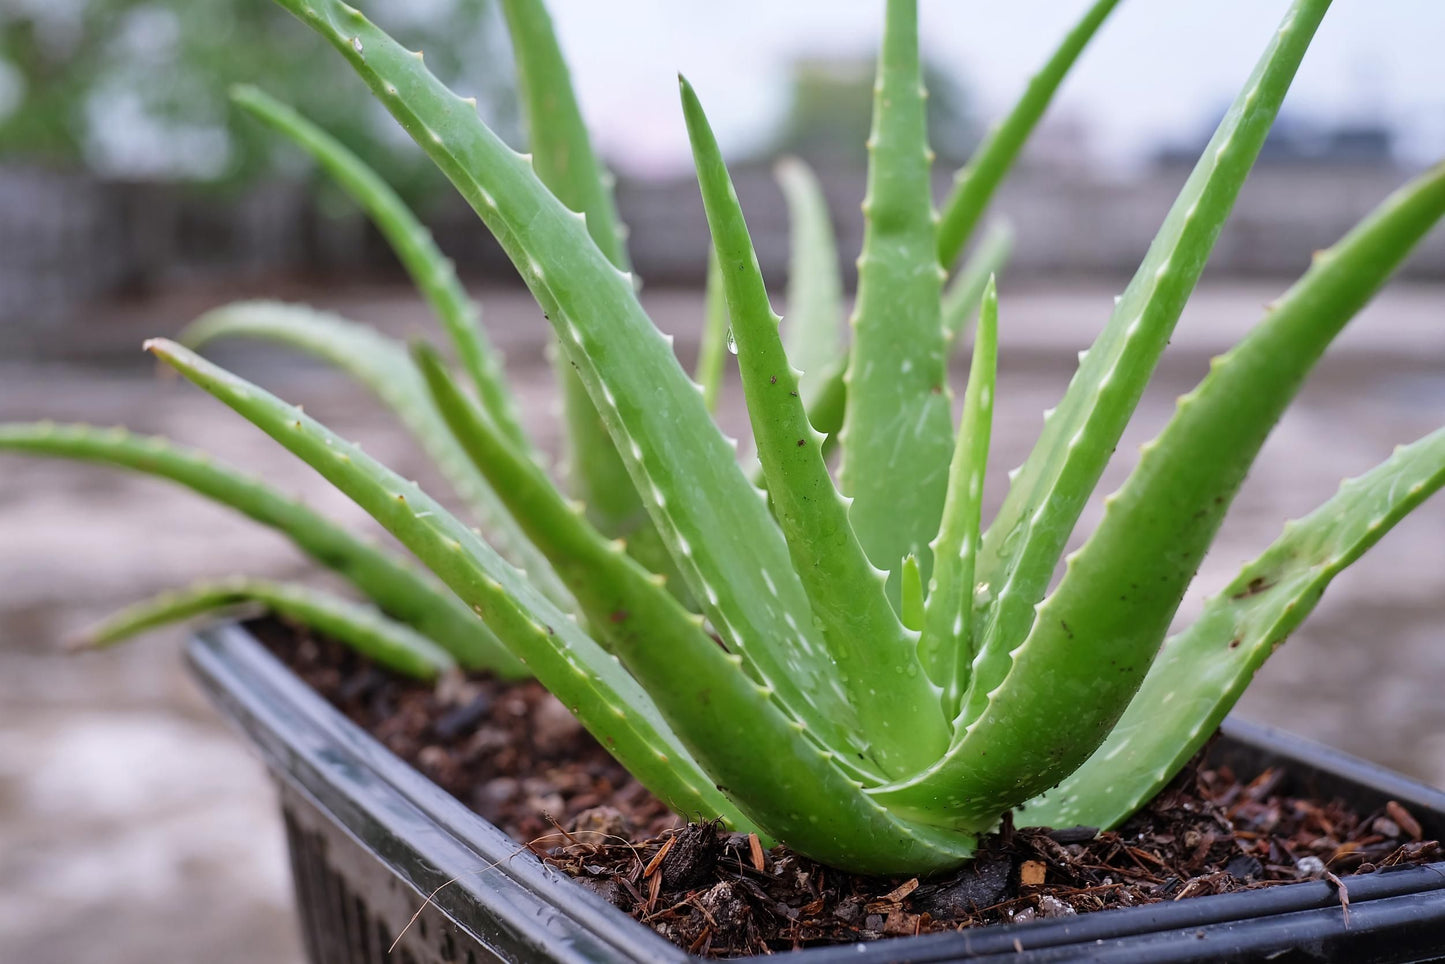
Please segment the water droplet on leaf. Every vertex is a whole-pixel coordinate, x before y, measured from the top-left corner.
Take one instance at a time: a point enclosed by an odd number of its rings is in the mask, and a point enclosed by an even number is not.
[[[727,329],[725,342],[727,350],[734,355],[738,355],[738,346],[732,328],[730,327]]]

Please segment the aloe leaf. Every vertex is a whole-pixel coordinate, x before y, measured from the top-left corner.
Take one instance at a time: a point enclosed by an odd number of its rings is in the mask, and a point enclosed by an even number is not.
[[[630,276],[614,267],[593,244],[582,218],[559,202],[538,180],[528,160],[504,145],[467,104],[446,89],[419,62],[360,14],[337,0],[277,0],[331,42],[473,206],[512,259],[558,333],[559,343],[583,378],[672,557],[728,649],[742,656],[753,678],[774,688],[783,704],[825,747],[862,752],[856,718],[835,678],[783,540],[764,503],[735,462],[733,449],[715,427],[695,384],[683,372],[671,348],[639,305]]]
[[[545,187],[569,209],[583,215],[591,240],[618,270],[629,270],[625,229],[617,214],[610,175],[596,158],[571,82],[570,73],[545,6],[540,0],[506,0],[502,3],[516,59],[521,99],[527,121],[533,168]],[[669,575],[669,587],[689,606],[694,601],[682,584],[662,538],[646,509],[599,411],[564,350],[554,356],[567,428],[567,469],[574,496],[585,505],[589,519],[609,536],[625,538],[628,552],[651,571]]]
[[[1011,254],[1014,240],[1014,231],[1007,221],[999,221],[988,228],[975,251],[971,253],[949,284],[943,296],[943,313],[946,347],[950,351],[956,345],[973,317],[979,312],[986,286],[1001,273]]]
[[[440,251],[428,230],[384,180],[341,143],[287,105],[248,85],[233,87],[231,97],[236,104],[307,151],[348,195],[363,208],[393,249],[401,263],[444,326],[485,407],[514,441],[533,452],[517,411],[516,399],[506,382],[501,353],[489,344],[480,322],[480,312],[459,281],[453,262]]]
[[[1445,432],[1445,428],[1397,450],[1392,457],[1361,477],[1345,482],[1337,494],[1305,519],[1287,524],[1283,535],[1210,601],[1195,624],[1166,642],[1144,682],[1109,737],[1085,763],[1058,786],[1026,805],[1027,821],[1055,826],[1115,826],[1161,789],[1209,738],[1265,660],[1311,612],[1334,576],[1354,562],[1401,519],[1445,484]]]
[[[1057,765],[1055,780],[1083,762],[1105,737],[1143,680],[1183,596],[1260,447],[1324,350],[1445,213],[1445,167],[1444,163],[1396,193],[1334,247],[1317,255],[1311,268],[1238,345],[1212,363],[1210,373],[1178,403],[1176,413],[1157,438],[1143,447],[1139,463],[1120,489],[1106,499],[1104,517],[1083,547],[1072,555],[1056,590],[1039,606],[1032,630],[1011,656],[1014,666],[1008,678],[990,697],[984,717],[1015,720],[1006,735],[978,726],[979,746],[1040,770]]]
[[[705,295],[705,318],[694,376],[695,380],[701,385],[705,405],[709,412],[716,413],[720,399],[722,384],[725,376],[726,342],[731,337],[726,298],[720,266],[715,249],[710,246],[709,251]]]
[[[748,679],[737,656],[724,652],[702,629],[702,622],[656,584],[653,577],[575,514],[534,465],[521,458],[452,383],[444,369],[423,352],[417,358],[451,423],[500,490],[509,493],[517,518],[527,520],[530,534],[553,560],[613,653],[653,697],[664,718],[702,766],[760,828],[816,859],[848,862],[885,870],[899,870],[897,848],[937,865],[957,862],[971,844],[967,839],[920,834],[873,804],[840,765],[847,762],[816,746],[770,697],[770,691]]]
[[[567,527],[578,526],[604,543],[613,554],[625,551],[623,540],[606,540],[587,521],[575,519],[577,503],[568,503],[540,467],[522,455],[453,380],[439,356],[425,343],[413,346],[413,355],[439,412],[473,464],[486,476],[530,541],[544,554],[567,587],[581,587],[581,595],[573,593],[594,637],[606,647],[616,627],[627,621],[626,610],[610,601],[598,602],[601,585],[589,585],[589,567],[600,564],[610,569],[620,564],[610,555],[603,557],[575,553],[566,539],[560,541],[555,529],[559,513],[566,516]],[[663,577],[649,573],[649,586],[665,594]],[[698,634],[710,647],[716,644],[699,630]]]
[[[1007,497],[984,537],[978,559],[978,579],[989,588],[979,601],[987,607],[979,651],[965,703],[963,723],[974,721],[1010,670],[1013,651],[1028,632],[1068,536],[1132,414],[1254,160],[1314,32],[1329,6],[1329,0],[1295,0],[1260,62],[1206,148],[1104,330],[1084,356],[1058,408],[1047,415],[1039,441],[1012,479]]]
[[[570,78],[570,73],[543,0],[501,0],[517,64],[521,99],[526,115],[533,162],[539,178],[562,203],[585,216],[590,236],[606,258],[621,270],[630,268],[623,231],[617,214],[610,178],[597,159]]]
[[[736,814],[665,724],[648,694],[603,650],[517,570],[500,557],[481,537],[422,491],[294,407],[171,341],[153,338],[146,347],[196,385],[222,401],[303,460],[395,536],[474,611],[509,649],[636,778],[680,814],[736,818]]]
[[[847,397],[845,376],[848,364],[848,354],[838,357],[822,371],[816,385],[815,396],[806,402],[809,422],[824,438],[820,446],[825,460],[830,460],[838,448],[839,436],[844,424]],[[753,473],[752,480],[755,485],[765,488],[766,482],[759,464]]]
[[[790,362],[804,373],[800,379],[802,398],[810,402],[828,365],[839,355],[843,314],[842,280],[834,232],[826,199],[816,176],[803,160],[789,157],[779,161],[774,170],[789,210],[791,229],[789,277],[786,316],[782,326],[785,346]]]
[[[847,408],[847,392],[846,373],[849,362],[849,355],[844,355],[825,369],[819,380],[820,384],[808,408],[809,419],[814,428],[827,437],[823,445],[824,456],[829,457],[836,450],[845,420]]]
[[[1001,221],[991,227],[943,295],[943,312],[946,353],[950,352],[980,306],[984,288],[991,276],[1001,272],[1012,250],[1013,231],[1009,223]],[[828,437],[824,444],[825,455],[830,455],[837,443],[837,435],[843,427],[846,412],[847,390],[845,378],[848,360],[846,354],[834,358],[822,367],[816,379],[804,378],[804,393],[810,421],[814,428]]]
[[[387,619],[376,610],[324,592],[297,585],[258,579],[235,578],[196,584],[183,589],[170,591],[125,608],[86,632],[86,644],[103,648],[154,628],[222,609],[229,609],[249,603],[259,604],[281,617],[306,626],[347,645],[363,655],[400,674],[427,681],[456,666],[448,652],[406,625]]]
[[[368,327],[310,307],[276,302],[236,302],[205,313],[180,333],[179,341],[196,350],[217,339],[231,337],[253,338],[281,343],[329,362],[351,375],[378,396],[398,417],[508,558],[528,571],[558,604],[567,605],[567,595],[543,558],[526,540],[499,500],[451,436],[437,411],[404,345]]]
[[[829,650],[836,662],[865,733],[874,736],[870,754],[888,773],[912,772],[942,752],[949,736],[935,690],[916,664],[916,638],[898,619],[886,596],[886,575],[869,562],[849,521],[848,506],[835,489],[821,450],[822,436],[810,426],[799,390],[798,371],[789,363],[747,228],[717,143],[692,87],[680,79],[682,101],[708,221],[722,268],[745,398],[774,513]]]
[[[941,212],[938,233],[938,260],[944,267],[951,267],[967,243],[984,211],[1076,60],[1117,4],[1119,0],[1096,0],[1067,35],[1045,64],[1031,79],[1022,96],[1004,120],[991,129],[970,160],[956,175],[954,187]]]
[[[280,532],[316,562],[338,573],[386,612],[442,646],[468,668],[489,668],[505,676],[526,675],[519,665],[470,610],[420,572],[263,483],[219,463],[205,453],[182,447],[161,438],[137,436],[122,429],[98,429],[86,425],[0,424],[0,450],[96,462],[132,470],[174,482]]]
[[[917,0],[889,0],[875,95],[867,194],[862,205],[866,222],[847,382],[846,428],[842,433],[842,489],[853,498],[849,517],[868,556],[880,569],[897,570],[906,556],[916,555],[926,579],[932,568],[927,542],[936,535],[945,496],[953,430],[939,299],[943,272],[936,264],[936,229],[930,193],[931,152],[927,144],[925,97],[918,54]]]
[[[997,363],[998,298],[994,280],[990,278],[982,294],[982,305],[959,433],[950,469],[949,488],[939,535],[933,544],[935,567],[927,598],[926,618],[920,644],[920,658],[933,679],[944,687],[945,711],[955,716],[968,679],[973,653],[973,609],[975,560],[979,540],[983,483],[990,444]]]
[[[1065,624],[1043,629],[1069,645],[1020,645],[1035,622],[1036,609],[1064,543],[1129,418],[1263,139],[1329,0],[1296,0],[1249,82],[1219,128],[1110,321],[1082,363],[1057,411],[1047,419],[1041,439],[1015,478],[998,516],[982,541],[976,569],[983,586],[975,599],[984,610],[983,633],[951,749],[936,765],[909,782],[878,791],[881,800],[903,812],[940,811],[966,789],[968,800],[947,809],[954,826],[987,826],[1021,794],[1035,795],[1059,780],[1098,746],[1134,691],[1148,664],[1133,653],[1109,651],[1110,639],[1087,637]]]
[[[566,207],[583,215],[592,240],[611,263],[622,271],[630,268],[609,181],[595,155],[548,12],[541,0],[502,0],[517,65],[519,89],[527,123],[533,165],[540,180]],[[636,532],[652,526],[599,412],[565,353],[558,353],[556,363],[568,433],[568,472],[574,496],[586,505],[589,518],[608,536],[626,536],[635,549],[656,546],[657,537]],[[658,560],[644,551],[645,561],[655,568]]]
[[[899,615],[904,626],[911,630],[921,631],[924,623],[924,593],[921,575],[916,557],[910,556],[904,559],[901,571],[901,603]]]

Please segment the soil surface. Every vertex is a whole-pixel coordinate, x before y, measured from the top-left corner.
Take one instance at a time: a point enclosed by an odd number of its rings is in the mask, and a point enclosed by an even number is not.
[[[251,625],[267,646],[344,713],[425,774],[541,857],[692,953],[723,957],[1053,917],[1324,878],[1439,858],[1440,843],[1423,839],[1417,820],[1398,802],[1374,813],[1356,813],[1337,801],[1302,800],[1280,793],[1286,774],[1272,768],[1245,783],[1226,767],[1208,768],[1197,758],[1150,805],[1116,831],[1005,827],[982,840],[978,858],[957,873],[934,879],[861,877],[832,870],[780,847],[764,851],[756,838],[708,824],[685,825],[644,789],[535,681],[509,685],[478,673],[432,686],[400,679],[332,641],[265,620]]]

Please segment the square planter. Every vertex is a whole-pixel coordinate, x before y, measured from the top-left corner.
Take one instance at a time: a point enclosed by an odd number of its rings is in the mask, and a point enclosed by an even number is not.
[[[200,633],[187,650],[192,669],[224,715],[256,744],[279,785],[305,947],[313,964],[426,964],[545,960],[575,962],[696,960],[539,859],[384,748],[304,684],[238,625],[223,625]],[[1445,960],[1445,862],[1347,877],[1348,921],[1333,884],[1316,881],[1029,923],[798,951],[788,958],[800,964],[969,961],[1316,961],[1383,962]],[[1229,719],[1211,754],[1246,778],[1274,764],[1286,766],[1288,792],[1343,799],[1362,811],[1376,810],[1392,799],[1407,805],[1429,837],[1445,838],[1445,794],[1357,759],[1266,727]],[[453,878],[409,925],[425,897]],[[386,950],[404,929],[406,934],[390,957]]]

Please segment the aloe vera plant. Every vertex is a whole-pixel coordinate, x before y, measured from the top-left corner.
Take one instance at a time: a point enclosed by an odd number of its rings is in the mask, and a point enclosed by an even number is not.
[[[1445,212],[1445,164],[1417,176],[1326,252],[1180,403],[1049,592],[1064,547],[1137,405],[1330,0],[1295,0],[1184,187],[1142,263],[986,527],[981,506],[1004,321],[993,275],[1007,256],[1008,230],[995,227],[954,272],[995,190],[1072,64],[1118,2],[1094,2],[964,171],[941,211],[933,207],[915,0],[888,0],[874,110],[858,293],[846,351],[834,240],[816,180],[796,161],[778,170],[796,224],[787,323],[774,313],[729,174],[697,93],[681,80],[682,106],[712,240],[706,347],[694,382],[639,303],[607,177],[591,147],[547,13],[539,0],[505,0],[535,152],[518,154],[410,52],[341,0],[277,0],[334,47],[464,196],[510,256],[556,335],[573,444],[568,486],[557,486],[527,437],[473,306],[443,256],[393,194],[335,141],[255,90],[238,92],[237,102],[309,151],[379,223],[440,318],[462,364],[458,374],[432,346],[403,347],[343,320],[291,305],[233,304],[198,321],[178,342],[151,340],[151,352],[276,439],[385,526],[436,578],[424,576],[263,486],[165,443],[74,427],[0,427],[0,448],[105,461],[169,478],[275,526],[354,583],[384,614],[254,579],[201,587],[127,611],[97,633],[104,641],[215,605],[253,600],[342,637],[403,671],[427,676],[453,663],[536,675],[633,774],[683,815],[718,819],[849,871],[924,873],[960,864],[1007,810],[1021,808],[1029,821],[1113,827],[1156,792],[1205,741],[1259,666],[1311,609],[1330,580],[1445,481],[1445,429],[1405,446],[1285,532],[1180,634],[1165,638],[1177,608],[1255,454],[1322,352]],[[486,534],[296,408],[193,352],[218,337],[272,338],[324,357],[368,383],[420,438]],[[711,416],[721,382],[723,331],[735,350],[762,476],[751,480]],[[947,361],[976,312],[968,376],[957,425]]]

